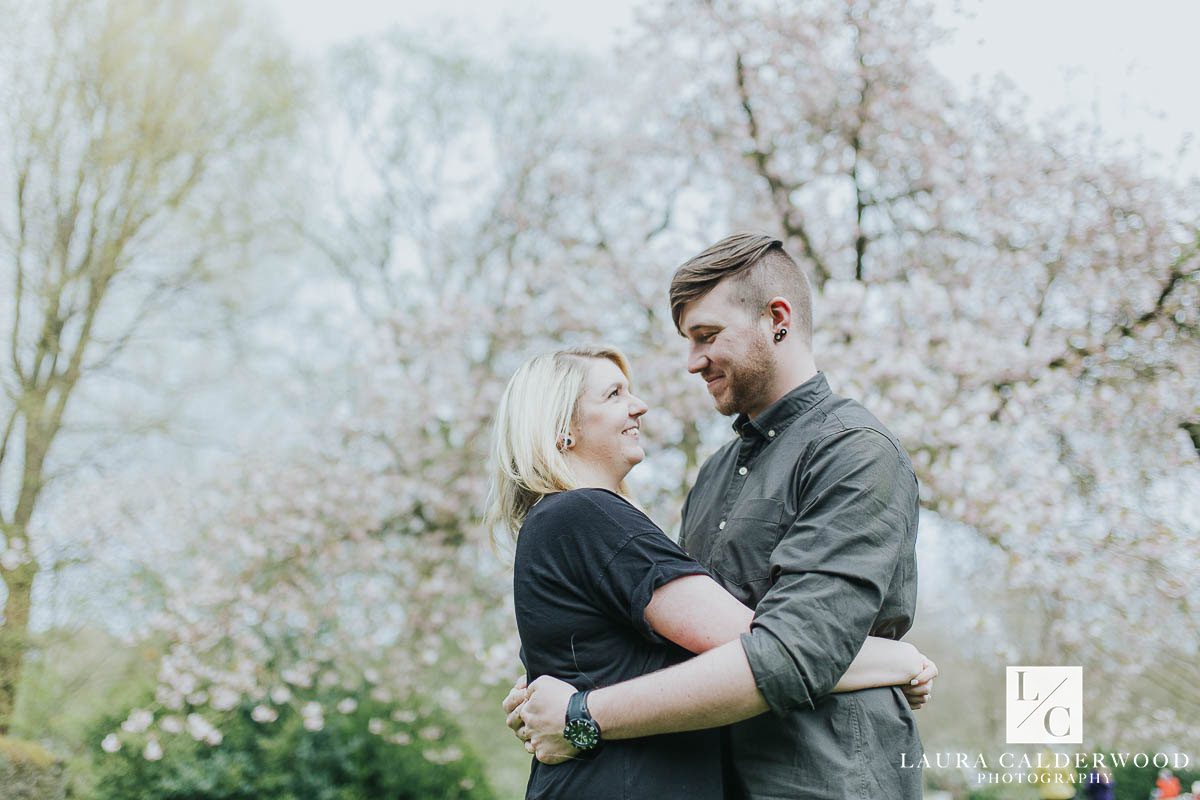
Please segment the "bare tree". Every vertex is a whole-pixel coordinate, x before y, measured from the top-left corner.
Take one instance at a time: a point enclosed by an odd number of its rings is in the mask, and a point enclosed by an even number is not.
[[[0,573],[5,590],[0,631],[0,734],[8,731],[27,644],[33,585],[43,564],[35,549],[38,507],[52,478],[70,465],[72,455],[61,443],[84,386],[137,346],[152,321],[160,321],[185,291],[235,264],[229,249],[248,242],[264,170],[274,145],[290,132],[295,95],[287,59],[232,0],[197,5],[177,0],[56,0],[50,3],[9,3],[4,13],[22,33],[22,47],[4,47],[0,78],[6,128],[0,138],[0,317],[6,333],[0,367],[4,396],[0,404]]]

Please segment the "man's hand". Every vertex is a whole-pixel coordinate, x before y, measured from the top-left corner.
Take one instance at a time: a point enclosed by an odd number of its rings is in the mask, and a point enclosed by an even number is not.
[[[576,691],[573,686],[550,676],[541,676],[526,689],[527,697],[520,709],[520,716],[524,724],[517,729],[518,736],[527,740],[526,749],[534,754],[541,763],[550,765],[562,763],[579,752],[563,738],[568,701]]]
[[[912,710],[919,710],[932,698],[932,686],[934,678],[939,674],[936,665],[932,660],[925,658],[920,672],[914,677],[910,683],[901,687]]]

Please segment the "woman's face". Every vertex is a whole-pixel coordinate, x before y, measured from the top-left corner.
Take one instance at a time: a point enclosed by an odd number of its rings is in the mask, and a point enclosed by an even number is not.
[[[647,410],[646,404],[630,392],[627,379],[618,366],[608,359],[589,359],[589,368],[582,392],[576,406],[575,420],[571,426],[572,447],[570,453],[593,468],[616,477],[618,483],[632,467],[643,460],[645,455],[640,442],[640,418]]]

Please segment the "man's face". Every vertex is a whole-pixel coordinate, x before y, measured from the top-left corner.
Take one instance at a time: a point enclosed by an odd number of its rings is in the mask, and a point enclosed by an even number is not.
[[[775,372],[773,352],[767,340],[770,328],[769,320],[765,315],[753,314],[736,298],[730,281],[723,281],[705,296],[685,306],[680,319],[680,326],[690,344],[687,370],[703,378],[719,412],[725,415],[743,413],[754,415],[766,408],[769,403]]]

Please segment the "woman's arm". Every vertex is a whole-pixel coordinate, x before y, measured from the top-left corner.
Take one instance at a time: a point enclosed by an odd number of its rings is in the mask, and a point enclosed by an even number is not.
[[[645,619],[656,633],[693,653],[701,653],[738,638],[743,633],[748,631],[754,612],[731,595],[707,575],[689,575],[670,581],[656,590],[645,610]]]
[[[909,685],[913,682],[922,682],[936,675],[936,667],[912,645],[906,642],[870,636],[852,662],[847,671],[833,688],[833,692],[846,692],[869,688],[902,684]]]
[[[733,640],[749,630],[754,613],[708,576],[692,575],[673,580],[657,589],[645,611],[646,620],[655,632],[693,653],[702,653]],[[869,637],[833,691],[846,692],[875,687],[902,684],[907,686],[918,677],[923,683],[936,674],[936,667],[911,644],[877,637]]]

